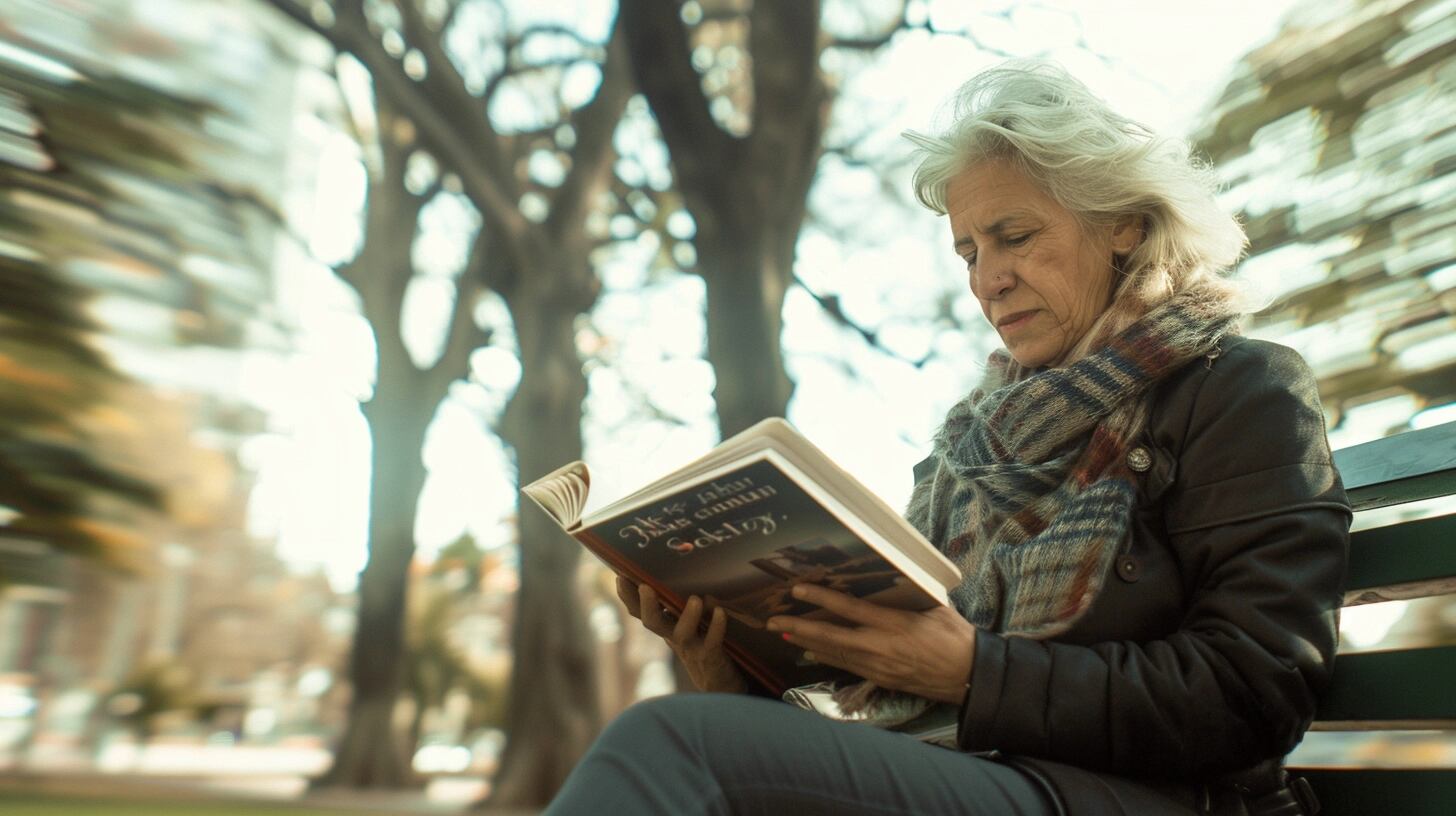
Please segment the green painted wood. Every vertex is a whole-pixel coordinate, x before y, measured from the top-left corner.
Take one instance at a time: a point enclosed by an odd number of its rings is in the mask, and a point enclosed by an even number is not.
[[[1335,728],[1402,728],[1448,724],[1456,719],[1456,645],[1339,656],[1331,686],[1322,696],[1316,720]],[[1456,514],[1352,533],[1347,604],[1452,592],[1456,582]],[[1335,458],[1354,508],[1361,510],[1456,494],[1456,422],[1335,451]],[[1405,816],[1451,816],[1456,813],[1456,769],[1295,768],[1294,772],[1309,779],[1321,803],[1323,816],[1369,816],[1374,813]]]
[[[1323,693],[1315,720],[1348,722],[1371,721],[1386,722],[1456,720],[1456,645],[1425,648],[1341,655],[1337,660],[1331,686]]]
[[[1320,816],[1451,816],[1456,813],[1456,769],[1321,769],[1291,769],[1292,773],[1303,776],[1309,780],[1321,804]]]
[[[1454,591],[1456,582],[1456,514],[1405,522],[1384,527],[1354,532],[1351,537],[1347,604],[1385,600],[1396,597],[1416,597]],[[1387,586],[1419,584],[1418,591],[1383,593],[1377,591]]]
[[[1456,494],[1456,421],[1429,428],[1408,432],[1335,451],[1333,456],[1353,505],[1358,510],[1410,502],[1439,496]]]

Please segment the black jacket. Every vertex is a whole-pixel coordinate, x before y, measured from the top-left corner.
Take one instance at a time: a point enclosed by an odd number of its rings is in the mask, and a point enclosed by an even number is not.
[[[1307,729],[1333,663],[1351,512],[1328,447],[1315,381],[1305,362],[1289,348],[1258,340],[1227,338],[1220,353],[1196,360],[1166,380],[1151,396],[1149,422],[1135,445],[1151,455],[1151,466],[1142,473],[1133,531],[1091,609],[1067,632],[1048,642],[979,632],[969,695],[962,710],[958,738],[962,750],[1001,752],[1060,792],[1071,814],[1179,812],[1202,798],[1204,788],[1230,773],[1289,753]]]

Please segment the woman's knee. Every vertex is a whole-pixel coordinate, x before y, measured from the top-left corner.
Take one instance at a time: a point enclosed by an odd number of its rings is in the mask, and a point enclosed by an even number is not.
[[[699,754],[733,729],[726,727],[732,723],[741,723],[745,717],[763,716],[765,711],[756,710],[775,703],[736,695],[709,693],[685,693],[649,698],[627,708],[607,726],[602,735],[601,741],[615,744],[640,746],[666,743]]]
[[[667,704],[671,697],[657,697],[637,702],[624,710],[607,725],[602,734],[602,740],[621,740],[632,743],[659,737],[672,726],[672,710],[674,706]]]
[[[663,736],[669,733],[682,733],[696,730],[700,723],[712,718],[723,702],[722,698],[733,699],[728,695],[694,694],[674,694],[650,698],[636,703],[627,708],[610,723],[604,734],[621,732],[623,740]]]

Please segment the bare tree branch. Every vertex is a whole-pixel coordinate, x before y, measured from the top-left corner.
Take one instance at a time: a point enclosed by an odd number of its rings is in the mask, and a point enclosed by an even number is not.
[[[877,332],[860,325],[845,313],[837,296],[819,294],[795,273],[792,281],[806,292],[832,320],[844,328],[858,335],[870,347],[880,353],[918,369],[922,368],[934,355],[929,352],[918,360],[908,358],[888,348],[880,339]]]
[[[618,379],[627,395],[631,398],[642,408],[649,418],[671,425],[686,426],[690,423],[681,417],[662,408],[652,396],[652,390],[644,387],[627,377],[619,376]]]
[[[567,26],[551,24],[539,24],[526,28],[505,40],[507,50],[513,50],[533,36],[562,36],[573,40],[584,47],[591,48],[601,48],[603,44],[586,37],[576,30]]]
[[[571,119],[576,135],[576,143],[572,153],[572,167],[563,183],[553,197],[551,211],[546,224],[548,231],[559,236],[584,220],[593,203],[594,194],[609,182],[609,174],[616,156],[612,138],[632,91],[630,56],[627,50],[626,34],[620,21],[614,24],[602,70],[602,80],[593,100],[575,112]]]
[[[508,79],[539,71],[547,70],[553,68],[565,68],[585,62],[596,62],[589,56],[580,56],[550,60],[505,68],[495,74],[487,83],[480,99],[488,105],[501,85]]]
[[[477,161],[484,164],[491,179],[514,202],[520,192],[514,189],[509,159],[501,148],[501,139],[489,120],[483,101],[470,93],[466,83],[446,51],[441,37],[429,31],[424,19],[413,2],[400,2],[405,40],[424,56],[427,67],[426,75],[417,84],[434,103],[434,110],[456,112],[453,123],[473,143]],[[513,202],[508,209],[516,214]],[[434,134],[438,138],[444,134]]]
[[[377,94],[389,99],[399,112],[414,122],[426,147],[463,179],[466,193],[478,210],[520,234],[528,224],[515,205],[515,196],[511,195],[511,176],[486,158],[497,144],[484,113],[478,116],[448,116],[443,112],[463,110],[458,104],[439,108],[436,103],[442,91],[439,43],[433,40],[436,62],[424,51],[430,70],[425,78],[438,77],[428,90],[405,74],[402,64],[386,51],[380,41],[369,31],[360,0],[343,0],[335,5],[335,20],[332,26],[323,26],[293,0],[264,0],[273,8],[328,41],[337,51],[354,55],[371,71]],[[471,97],[461,81],[459,90],[470,102],[464,110],[479,109],[479,101]],[[414,21],[419,22],[418,12],[413,12]]]
[[[825,43],[825,47],[838,47],[873,51],[889,43],[892,38],[907,27],[908,0],[900,0],[898,13],[890,16],[891,24],[878,35],[859,38],[829,37]]]
[[[333,29],[318,22],[311,13],[291,0],[263,0],[269,5],[297,24],[311,31],[330,42],[339,51],[346,50],[336,41]]]
[[[721,129],[710,113],[707,99],[699,89],[700,79],[691,62],[691,48],[685,28],[681,22],[679,5],[671,0],[620,0],[618,25],[626,25],[629,46],[634,55],[637,83],[655,111],[674,110],[678,115],[659,118],[658,124],[679,175],[684,178],[686,189],[710,189],[720,184],[722,163],[731,162],[739,140]],[[690,159],[699,155],[715,155],[720,163],[710,165]],[[651,65],[653,70],[642,70],[645,65]]]
[[[451,29],[454,23],[460,10],[470,0],[453,0],[450,4],[448,9],[439,24],[439,31],[442,36]]]
[[[966,39],[979,50],[1006,58],[1016,56],[1012,52],[989,45],[983,41],[970,28],[950,29],[937,26],[928,15],[922,22],[910,23],[907,17],[908,4],[902,3],[898,20],[890,27],[878,35],[862,37],[835,37],[828,40],[825,47],[847,50],[864,51],[875,51],[887,45],[902,33],[919,30],[934,35],[956,36]],[[1013,8],[987,16],[1003,17],[1009,24]]]
[[[457,283],[456,299],[450,320],[450,332],[440,359],[433,368],[446,372],[455,372],[456,378],[469,377],[469,359],[472,352],[489,342],[489,334],[474,323],[474,311],[476,302],[483,288],[480,274],[475,273],[461,276]]]

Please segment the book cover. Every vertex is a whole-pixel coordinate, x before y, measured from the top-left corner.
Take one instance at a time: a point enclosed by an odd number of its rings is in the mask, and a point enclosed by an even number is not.
[[[644,504],[570,531],[618,573],[653,586],[666,604],[678,611],[692,594],[703,597],[708,612],[721,605],[728,615],[726,642],[729,653],[751,675],[777,694],[788,688],[848,676],[837,669],[804,661],[800,650],[763,628],[767,619],[778,613],[833,620],[829,613],[793,598],[789,590],[797,582],[813,582],[885,605],[919,610],[943,603],[943,592],[933,595],[880,553],[888,544],[870,545],[877,535],[818,490],[803,473],[772,451],[761,451]]]

